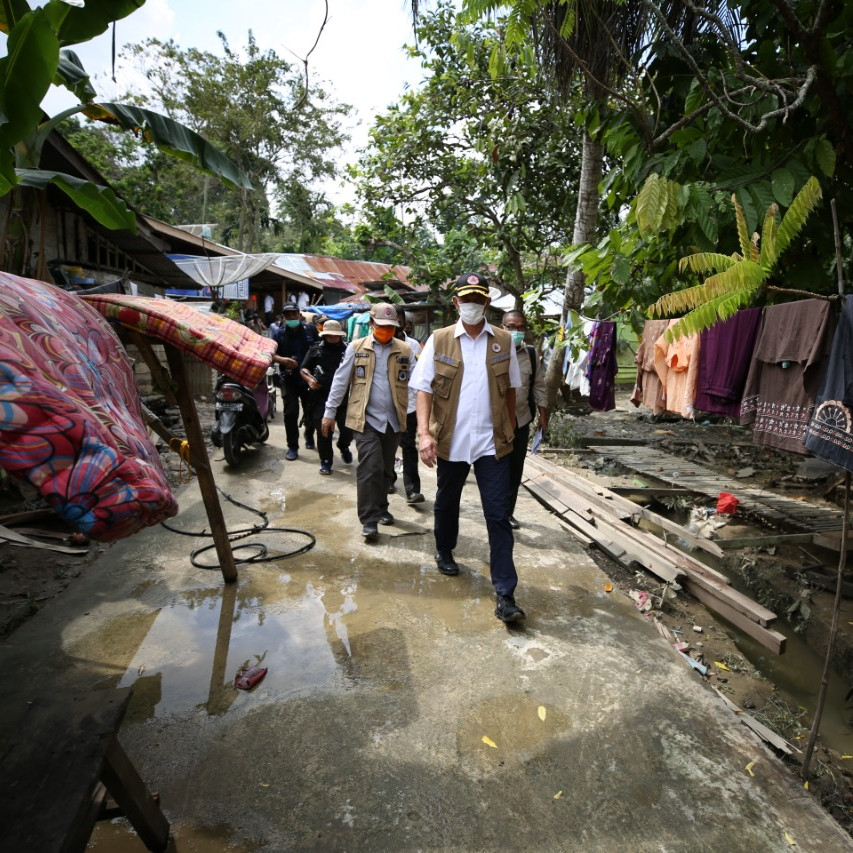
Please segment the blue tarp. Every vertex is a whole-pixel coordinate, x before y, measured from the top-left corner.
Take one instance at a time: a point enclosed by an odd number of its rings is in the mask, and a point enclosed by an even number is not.
[[[325,316],[330,319],[333,319],[343,324],[352,314],[358,312],[359,308],[348,305],[334,305],[332,306],[320,305],[305,307],[305,311]]]

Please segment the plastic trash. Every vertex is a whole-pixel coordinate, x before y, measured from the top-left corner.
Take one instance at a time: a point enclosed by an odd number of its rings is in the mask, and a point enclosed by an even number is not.
[[[246,690],[250,690],[263,680],[268,671],[266,667],[253,666],[249,668],[243,668],[239,669],[235,677],[234,685],[237,689]]]

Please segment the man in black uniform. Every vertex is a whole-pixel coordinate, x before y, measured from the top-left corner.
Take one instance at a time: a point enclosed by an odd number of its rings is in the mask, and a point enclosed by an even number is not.
[[[302,377],[299,369],[314,338],[313,334],[309,335],[296,304],[289,302],[284,305],[282,310],[284,322],[276,335],[277,355],[285,359],[280,364],[284,422],[288,448],[285,458],[290,461],[298,459],[299,439],[299,409],[301,404],[305,426],[305,441],[306,449],[315,450],[314,435],[314,426],[311,420],[311,415],[308,385]]]
[[[310,412],[317,435],[317,445],[320,461],[320,474],[329,476],[332,472],[332,437],[323,434],[321,424],[334,375],[344,356],[346,349],[343,332],[339,322],[334,320],[325,320],[323,328],[319,333],[321,341],[312,345],[301,365],[301,375],[308,385],[311,404]],[[353,438],[353,431],[346,426],[346,398],[338,410],[336,419],[339,432],[338,446],[342,460],[349,465],[353,458],[350,448]]]

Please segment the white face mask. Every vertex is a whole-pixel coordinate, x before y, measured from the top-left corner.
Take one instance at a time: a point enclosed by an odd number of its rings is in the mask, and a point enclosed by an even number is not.
[[[471,325],[478,325],[483,319],[486,306],[475,303],[460,303],[458,309],[461,320],[466,324]]]

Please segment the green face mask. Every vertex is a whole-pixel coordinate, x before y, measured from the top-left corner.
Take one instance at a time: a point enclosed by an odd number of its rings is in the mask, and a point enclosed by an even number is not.
[[[517,347],[523,343],[525,335],[525,332],[521,331],[512,331],[511,334],[512,341],[514,346]]]
[[[301,325],[301,321],[298,319],[289,319],[285,321],[286,326],[290,328],[296,328]]]

